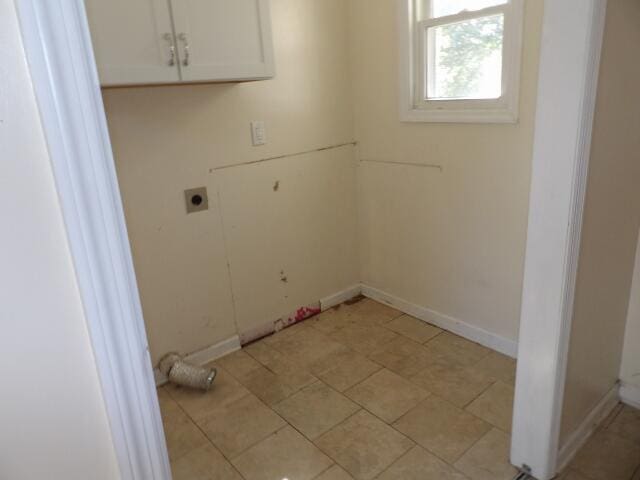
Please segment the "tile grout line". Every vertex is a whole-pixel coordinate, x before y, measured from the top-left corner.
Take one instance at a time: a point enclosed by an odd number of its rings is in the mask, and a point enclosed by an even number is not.
[[[314,331],[330,341],[341,345],[345,350],[362,357],[380,368],[342,391],[338,390],[318,376],[311,369],[303,368],[302,370],[316,380],[295,390],[288,395],[271,406],[246,387],[240,378],[223,368],[222,369],[248,391],[242,396],[253,395],[264,406],[283,421],[284,425],[248,446],[232,458],[220,452],[241,478],[245,478],[231,462],[255,446],[288,427],[290,427],[334,463],[313,478],[318,478],[336,465],[343,469],[341,464],[316,444],[318,440],[334,429],[347,422],[361,412],[365,412],[392,429],[396,433],[409,441],[413,445],[387,466],[376,478],[385,472],[417,446],[424,449],[457,471],[459,471],[454,465],[441,458],[397,429],[394,425],[424,401],[427,397],[393,421],[389,423],[361,404],[348,396],[347,392],[366,382],[384,369],[388,371],[426,392],[429,396],[433,396],[474,417],[491,427],[489,431],[484,434],[463,452],[456,460],[458,461],[494,428],[506,434],[511,434],[465,410],[500,380],[492,377],[493,381],[489,385],[463,406],[459,407],[435,394],[412,380],[396,373],[377,361],[370,358],[374,352],[365,354],[353,349],[350,345],[334,339],[331,335],[351,325],[359,325],[353,318],[329,334],[317,328],[310,321],[307,325]],[[313,439],[309,438],[275,410],[274,407],[297,395],[309,387],[319,383],[356,405],[357,410]],[[377,325],[394,334],[394,338],[379,345],[375,351],[382,350],[397,338],[403,339],[424,347],[447,331],[443,330],[424,342],[420,342],[388,327],[391,322],[406,315],[400,311],[396,316],[391,317]],[[204,436],[209,444],[220,451],[200,426],[189,414],[172,394],[167,391],[171,399]],[[245,350],[246,355],[267,371],[278,377],[284,377]],[[284,363],[292,361],[289,355],[271,344],[264,344],[279,355]],[[480,360],[487,358],[491,353],[490,349]],[[305,332],[295,332],[294,337]],[[286,385],[293,387],[288,382],[282,381]],[[428,323],[429,327],[438,328]]]
[[[178,401],[178,400],[173,397],[170,392],[165,389],[165,390],[173,401],[174,401],[179,408],[187,417],[195,427],[199,430],[210,445],[218,451],[231,467],[242,479],[247,480],[235,466],[232,462],[230,458],[217,447],[202,428],[197,421],[193,418],[189,414]],[[170,462],[170,464],[179,459],[191,453],[197,449],[196,447],[190,451],[184,454]]]
[[[247,391],[241,398],[251,395],[254,397],[268,409],[280,418],[284,423],[286,424],[279,428],[246,447],[246,448],[233,457],[228,456],[218,448],[202,428],[198,422],[182,407],[178,401],[174,399],[180,408],[191,421],[201,432],[212,446],[214,446],[228,462],[239,474],[243,479],[245,478],[237,469],[233,463],[233,460],[236,459],[267,438],[287,427],[289,423],[256,395],[239,382],[237,378],[226,369],[218,365],[216,367],[232,377],[239,383],[239,385],[246,389]],[[169,391],[169,395],[173,398]]]

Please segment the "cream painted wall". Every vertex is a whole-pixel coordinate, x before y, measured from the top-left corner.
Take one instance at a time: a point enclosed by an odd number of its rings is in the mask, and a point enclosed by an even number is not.
[[[10,480],[62,479],[73,480],[118,480],[119,475],[91,346],[79,296],[49,161],[19,32],[13,0],[0,0],[0,148],[0,214],[5,226],[0,237],[0,344],[4,372],[0,397],[0,478]]]
[[[608,9],[591,154],[570,346],[562,430],[563,439],[577,428],[588,412],[594,408],[618,380],[640,216],[640,104],[635,93],[640,80],[640,64],[626,56],[630,45],[640,45],[640,4],[635,0],[617,0],[608,2]]]
[[[636,252],[635,264],[629,307],[627,317],[627,323],[625,331],[625,338],[621,371],[621,380],[626,383],[640,389],[640,237]]]
[[[359,163],[360,236],[362,243],[362,278],[365,283],[412,303],[458,319],[510,340],[517,340],[519,320],[527,221],[539,44],[542,19],[542,1],[526,1],[522,79],[519,123],[514,125],[407,123],[399,122],[398,54],[396,24],[396,2],[387,0],[351,0],[351,58],[354,90],[356,137],[359,143],[357,156],[361,160],[399,161],[441,165],[443,170],[373,163]]]
[[[241,163],[352,142],[353,132],[348,45],[348,3],[343,0],[272,0],[272,10],[277,74],[274,80],[248,83],[104,90],[104,96],[153,360],[169,350],[192,352],[274,320],[302,306],[359,282],[356,215],[355,165],[352,145],[248,166]],[[183,189],[207,186],[211,208],[206,212],[186,216]],[[261,147],[251,147],[249,121],[265,120],[269,144]]]

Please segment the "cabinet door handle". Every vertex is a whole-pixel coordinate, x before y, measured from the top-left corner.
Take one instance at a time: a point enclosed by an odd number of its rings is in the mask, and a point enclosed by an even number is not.
[[[184,33],[180,33],[178,37],[180,41],[184,42],[184,51],[183,66],[189,66],[190,64],[190,46],[187,35]]]
[[[172,67],[175,66],[176,62],[176,49],[175,44],[173,40],[173,36],[169,33],[164,33],[163,37],[169,44],[169,55],[168,66]]]

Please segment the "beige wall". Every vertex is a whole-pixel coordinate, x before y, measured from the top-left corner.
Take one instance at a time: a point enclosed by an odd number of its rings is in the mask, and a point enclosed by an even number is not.
[[[396,23],[396,2],[385,0],[351,0],[351,36],[356,135],[359,160],[400,161],[442,165],[443,170],[360,162],[359,175],[362,251],[362,277],[364,282],[405,300],[455,318],[507,339],[516,340],[518,331],[527,220],[539,43],[543,1],[526,2],[522,80],[519,123],[514,125],[407,123],[399,122],[398,57]]]
[[[0,0],[0,157],[0,216],[4,223],[0,241],[0,349],[3,361],[3,374],[0,398],[0,478],[10,480],[64,479],[71,480],[113,480],[119,477],[94,360],[63,226],[59,204],[18,29],[14,1]]]
[[[640,389],[640,237],[636,251],[636,255],[632,286],[625,333],[625,338],[621,371],[621,381]]]
[[[586,200],[569,357],[562,433],[565,439],[614,385],[619,375],[623,341],[640,216],[640,104],[637,100],[636,90],[640,80],[640,63],[628,60],[630,45],[640,45],[640,4],[635,0],[616,0],[608,3],[608,8]]]
[[[348,3],[343,0],[272,0],[272,10],[277,73],[274,80],[236,84],[117,89],[103,91],[153,359],[170,350],[192,352],[286,315],[295,309],[358,283],[358,271],[354,148],[350,146],[253,165],[215,170],[219,167],[326,147],[353,141],[353,133],[348,46]],[[183,189],[207,186],[210,203],[210,211],[186,216]],[[268,146],[251,147],[249,123],[253,120],[266,121]]]

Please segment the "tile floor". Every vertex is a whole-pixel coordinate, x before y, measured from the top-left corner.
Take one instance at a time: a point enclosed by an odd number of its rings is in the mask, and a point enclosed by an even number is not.
[[[158,389],[174,480],[475,480],[510,480],[516,473],[508,462],[515,370],[515,361],[378,303],[366,299],[350,305],[344,305],[264,339],[214,362],[219,372],[211,391],[205,394],[169,385]],[[595,437],[565,475],[564,480],[640,480],[640,473],[626,455],[640,459],[640,443],[637,412],[621,408],[603,431]]]
[[[627,406],[619,405],[608,418],[578,454],[566,472],[560,476],[558,480],[640,480],[640,411]]]

